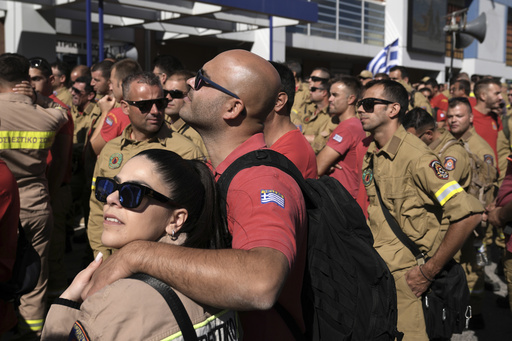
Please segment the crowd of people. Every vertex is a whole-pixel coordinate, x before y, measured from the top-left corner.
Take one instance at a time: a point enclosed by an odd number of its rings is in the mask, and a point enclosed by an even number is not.
[[[420,298],[446,263],[453,257],[461,263],[468,279],[473,316],[469,328],[483,328],[482,303],[488,247],[494,243],[503,250],[504,274],[512,294],[512,244],[507,226],[512,220],[511,104],[512,91],[491,77],[474,78],[460,72],[446,87],[428,76],[411,85],[406,68],[396,65],[386,74],[333,75],[329,69],[318,67],[304,80],[300,62],[272,63],[244,50],[229,50],[206,62],[197,73],[187,70],[177,58],[166,54],[154,58],[152,71],[144,71],[134,59],[103,60],[90,67],[79,65],[71,69],[65,63],[7,53],[0,56],[0,222],[0,281],[8,281],[14,264],[18,220],[41,258],[41,274],[35,290],[21,297],[19,308],[0,300],[0,333],[10,333],[12,339],[104,339],[127,338],[140,339],[180,337],[180,326],[168,311],[167,303],[158,293],[131,275],[142,272],[165,283],[178,293],[199,336],[217,340],[293,340],[294,335],[275,307],[285,309],[303,332],[305,328],[300,297],[306,260],[307,234],[306,202],[298,185],[288,174],[274,167],[261,166],[244,169],[235,176],[224,199],[219,196],[215,183],[232,162],[249,151],[268,148],[287,156],[307,179],[327,175],[339,180],[361,207],[374,237],[374,247],[386,263],[395,280],[398,306],[398,328],[408,340],[428,340]],[[86,227],[90,263],[69,285],[64,264],[67,237],[81,219]],[[417,244],[426,257],[418,261],[389,228],[384,211],[388,210],[406,235]]]

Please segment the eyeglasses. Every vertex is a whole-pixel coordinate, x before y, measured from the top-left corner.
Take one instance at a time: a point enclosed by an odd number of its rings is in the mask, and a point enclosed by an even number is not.
[[[160,111],[166,108],[168,103],[168,99],[164,97],[161,98],[148,100],[134,101],[125,100],[125,102],[129,104],[130,105],[136,106],[143,114],[149,113],[154,105],[156,105],[157,110]]]
[[[172,99],[181,99],[185,97],[186,93],[180,90],[163,90],[164,94],[164,95],[166,98],[169,94],[170,95]]]
[[[81,95],[85,95],[85,91],[84,90],[80,90],[75,87],[71,87],[71,91],[77,93]]]
[[[101,177],[97,177],[95,184],[95,196],[97,200],[104,203],[107,202],[107,197],[116,191],[119,191],[119,201],[122,207],[127,208],[137,208],[142,202],[145,195],[163,203],[169,203],[174,206],[178,206],[173,200],[146,186],[140,184],[127,182],[120,184],[115,180],[111,178]]]
[[[315,87],[311,87],[310,90],[310,92],[314,92],[318,90],[326,90],[323,88]]]
[[[312,76],[308,79],[314,82],[326,82],[330,79],[327,78],[324,78],[315,76]]]
[[[363,106],[364,111],[367,113],[373,113],[375,105],[382,104],[388,105],[396,102],[375,98],[364,98],[366,99],[359,100],[356,105],[356,108]]]
[[[194,90],[198,91],[201,87],[205,86],[209,86],[214,88],[224,93],[237,99],[240,99],[237,95],[216,83],[212,81],[203,75],[203,71],[204,70],[200,69],[197,74],[195,78],[195,81]]]

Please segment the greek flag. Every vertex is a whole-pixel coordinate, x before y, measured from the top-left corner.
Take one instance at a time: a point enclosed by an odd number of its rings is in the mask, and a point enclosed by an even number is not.
[[[380,73],[388,73],[390,68],[394,66],[398,65],[398,38],[394,42],[387,46],[377,54],[367,66],[367,70],[371,71],[373,75]]]

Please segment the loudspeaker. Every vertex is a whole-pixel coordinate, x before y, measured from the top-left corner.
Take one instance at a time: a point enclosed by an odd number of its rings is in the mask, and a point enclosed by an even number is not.
[[[455,36],[455,48],[459,49],[463,49],[469,46],[474,40],[475,39],[471,36],[467,34],[461,33],[456,33]]]
[[[470,22],[465,24],[460,30],[459,33],[464,34],[466,34],[475,38],[481,43],[484,41],[486,34],[486,14],[482,13],[479,17],[474,20]]]

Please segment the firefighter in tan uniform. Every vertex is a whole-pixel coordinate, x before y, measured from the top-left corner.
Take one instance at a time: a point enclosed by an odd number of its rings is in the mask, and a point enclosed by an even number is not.
[[[48,276],[48,258],[49,242],[52,226],[52,218],[49,200],[48,184],[45,173],[47,165],[46,160],[57,130],[67,122],[67,115],[65,110],[57,109],[44,109],[40,106],[34,105],[32,99],[22,94],[13,93],[14,84],[29,80],[29,63],[27,59],[17,54],[2,54],[0,58],[0,118],[0,158],[4,160],[16,179],[19,187],[21,208],[20,215],[21,222],[27,237],[41,257],[41,273],[36,288],[30,293],[22,296],[19,311],[22,318],[20,328],[22,333],[28,333],[33,332],[37,334],[41,332],[46,312],[45,305]]]
[[[206,148],[202,139],[198,132],[180,118],[179,113],[180,109],[183,107],[184,99],[188,92],[188,87],[186,83],[187,80],[195,76],[192,72],[185,70],[179,70],[171,74],[163,85],[165,97],[170,101],[165,109],[165,121],[169,128],[190,139],[201,151],[204,156],[207,156]]]
[[[374,237],[374,247],[386,262],[395,279],[398,307],[398,330],[405,332],[404,340],[428,340],[422,308],[421,296],[429,287],[430,281],[457,252],[479,221],[483,207],[476,199],[468,195],[458,183],[447,172],[432,150],[414,136],[407,133],[400,123],[408,104],[408,96],[406,90],[399,83],[389,80],[383,80],[367,83],[362,99],[356,104],[364,130],[371,132],[374,138],[368,149],[363,162],[363,180],[369,199],[369,224]],[[381,193],[384,204],[402,229],[430,259],[420,266],[410,251],[400,242],[387,223],[377,197],[376,182]]]
[[[467,192],[479,200],[484,207],[492,203],[497,191],[497,170],[495,166],[494,153],[492,149],[486,141],[478,135],[472,125],[473,117],[470,102],[464,97],[456,97],[449,100],[449,107],[447,113],[446,122],[453,135],[464,143],[466,151],[471,155],[472,183]],[[483,242],[486,232],[492,230],[486,221],[482,221],[480,225],[475,231],[477,235],[468,239],[463,249],[461,263],[465,270],[471,294],[471,302],[473,317],[470,321],[469,329],[481,329],[485,327],[482,312],[482,303],[484,292],[484,266],[487,260],[485,246]]]
[[[155,148],[171,150],[186,159],[197,159],[203,156],[198,148],[187,138],[170,130],[164,122],[164,109],[168,103],[164,96],[158,77],[151,73],[139,73],[130,76],[125,80],[131,84],[128,92],[123,94],[123,100],[121,104],[124,112],[129,116],[131,124],[126,127],[122,135],[108,142],[102,150],[97,161],[93,177],[93,189],[95,180],[98,176],[113,177],[118,174],[125,162],[142,150]],[[93,190],[90,197],[90,211],[88,227],[88,235],[90,244],[95,256],[101,251],[106,259],[113,250],[104,246],[101,242],[101,236],[103,229],[103,204],[96,199]]]

